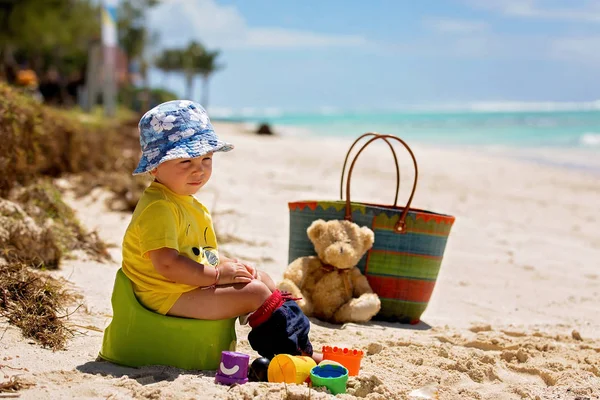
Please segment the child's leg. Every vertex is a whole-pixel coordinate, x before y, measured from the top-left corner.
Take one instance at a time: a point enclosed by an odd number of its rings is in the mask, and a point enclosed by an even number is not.
[[[213,289],[203,289],[199,288],[182,294],[173,307],[169,310],[168,315],[198,319],[215,320],[232,318],[255,311],[267,300],[272,293],[268,286],[259,279],[256,279],[246,284],[237,284],[225,286],[219,286]]]
[[[266,273],[267,272],[257,270],[257,278],[262,282],[269,288],[271,292],[275,291],[277,289],[275,284],[271,277]]]

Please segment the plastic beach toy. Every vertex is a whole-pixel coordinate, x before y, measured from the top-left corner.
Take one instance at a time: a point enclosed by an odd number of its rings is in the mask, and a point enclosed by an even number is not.
[[[349,376],[355,376],[359,374],[361,360],[364,354],[365,353],[361,350],[344,348],[327,346],[323,346],[322,351],[324,360],[332,360],[338,362],[348,369]]]
[[[310,373],[310,378],[313,386],[326,386],[333,395],[346,392],[346,385],[348,378],[348,369],[342,366],[333,364],[320,364],[313,368]]]
[[[156,313],[147,309],[138,302],[133,291],[131,282],[120,268],[116,276],[112,297],[113,318],[109,326],[105,329],[100,357],[114,363],[134,367],[149,365],[168,365],[184,369],[215,370],[219,367],[222,351],[235,350],[236,342],[235,319],[219,320],[199,320],[167,316]]]
[[[279,354],[272,359],[269,365],[268,372],[268,382],[280,382],[301,384],[308,381],[310,378],[310,372],[312,368],[316,366],[316,362],[311,357],[305,356],[294,356],[286,354]]]
[[[270,359],[263,357],[259,357],[252,362],[249,368],[248,375],[249,381],[260,382],[268,382],[268,368],[270,363]]]
[[[249,355],[237,352],[229,351],[223,351],[221,357],[221,361],[215,377],[215,382],[224,385],[243,384],[248,382]]]

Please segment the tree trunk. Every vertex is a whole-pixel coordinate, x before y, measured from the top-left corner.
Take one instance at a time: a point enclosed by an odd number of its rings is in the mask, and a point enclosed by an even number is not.
[[[206,109],[208,109],[209,97],[209,76],[210,75],[206,74],[202,76],[202,103],[201,101],[202,106]]]
[[[192,100],[193,92],[194,78],[194,74],[185,72],[186,86],[186,99],[188,100]]]
[[[140,72],[142,79],[143,90],[142,91],[142,110],[149,110],[150,96],[149,82],[148,69],[148,64],[143,57],[140,64]]]

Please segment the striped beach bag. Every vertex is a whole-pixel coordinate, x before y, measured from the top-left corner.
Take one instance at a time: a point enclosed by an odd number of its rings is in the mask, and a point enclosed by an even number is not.
[[[290,220],[289,259],[290,263],[298,257],[316,255],[312,244],[307,235],[307,228],[315,220],[350,220],[361,226],[367,226],[375,232],[375,241],[373,247],[360,261],[358,267],[367,278],[372,288],[379,295],[382,305],[381,310],[374,319],[414,324],[418,323],[429,302],[438,274],[449,234],[455,219],[453,216],[410,208],[415,193],[418,177],[417,162],[411,149],[403,140],[395,136],[371,133],[366,133],[355,140],[348,151],[342,170],[340,189],[340,200],[325,201],[317,200],[289,202]],[[393,205],[386,205],[352,202],[350,198],[351,178],[356,161],[363,150],[373,142],[382,140],[388,144],[392,152],[396,166],[396,197]],[[398,142],[404,146],[411,156],[415,172],[412,191],[405,207],[397,206],[400,178],[398,160],[392,142]],[[345,201],[343,195],[345,170],[352,150],[364,138],[369,138],[358,151],[350,164],[345,187]]]

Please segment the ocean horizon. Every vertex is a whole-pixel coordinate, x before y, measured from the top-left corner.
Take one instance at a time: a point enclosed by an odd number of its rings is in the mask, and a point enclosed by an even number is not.
[[[347,111],[329,108],[310,112],[286,111],[269,108],[261,110],[245,109],[237,111],[222,109],[210,110],[215,120],[237,121],[253,124],[268,123],[275,127],[278,132],[284,135],[300,135],[333,136],[354,138],[365,132],[386,133],[396,135],[411,143],[442,147],[459,147],[510,155],[527,160],[580,169],[600,172],[600,163],[595,159],[600,150],[600,102],[584,103],[542,103],[528,104],[528,109],[511,109],[507,106],[494,109],[490,106],[467,109],[423,109],[364,111]]]

